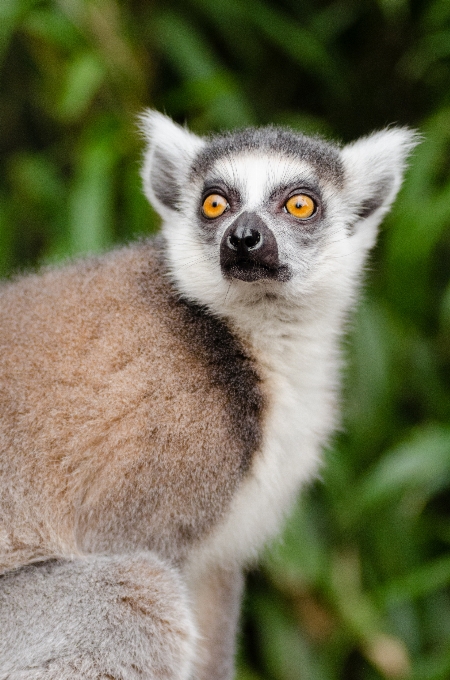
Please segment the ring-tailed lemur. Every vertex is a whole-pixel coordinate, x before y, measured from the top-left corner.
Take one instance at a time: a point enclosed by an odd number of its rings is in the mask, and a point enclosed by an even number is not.
[[[0,679],[106,679],[226,680],[232,676],[234,641],[244,568],[276,530],[302,484],[317,473],[322,448],[335,427],[339,365],[339,343],[349,310],[353,307],[367,253],[375,242],[377,226],[399,190],[406,159],[416,140],[407,129],[387,129],[343,148],[275,126],[200,139],[156,112],[148,112],[141,120],[148,142],[143,173],[146,194],[163,219],[161,237],[2,284],[0,291],[0,592]]]

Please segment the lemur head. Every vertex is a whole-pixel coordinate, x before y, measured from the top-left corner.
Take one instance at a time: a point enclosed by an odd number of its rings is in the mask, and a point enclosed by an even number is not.
[[[288,129],[274,127],[254,128],[203,138],[194,135],[157,112],[147,112],[141,120],[148,143],[143,170],[144,187],[147,197],[162,217],[170,269],[180,291],[189,298],[222,313],[237,304],[252,305],[257,301],[275,299],[311,305],[311,295],[320,296],[341,305],[349,304],[367,252],[375,242],[377,227],[399,190],[407,156],[416,143],[416,135],[408,129],[396,128],[381,131],[342,148],[318,138],[305,136]]]

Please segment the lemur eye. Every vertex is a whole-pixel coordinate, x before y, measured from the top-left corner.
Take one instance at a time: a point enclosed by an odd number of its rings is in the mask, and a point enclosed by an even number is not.
[[[212,194],[207,196],[203,203],[202,208],[203,213],[206,218],[212,219],[216,218],[222,215],[229,206],[227,201],[222,195],[218,194]]]
[[[306,219],[312,216],[316,210],[316,203],[310,196],[303,194],[298,194],[289,198],[285,205],[286,210],[295,217],[301,219]]]

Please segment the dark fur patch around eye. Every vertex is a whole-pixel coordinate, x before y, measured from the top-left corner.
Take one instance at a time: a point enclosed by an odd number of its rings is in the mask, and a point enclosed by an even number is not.
[[[155,149],[150,178],[151,186],[156,197],[163,205],[173,210],[177,210],[181,199],[180,188],[177,182],[177,168],[170,160],[159,151]]]

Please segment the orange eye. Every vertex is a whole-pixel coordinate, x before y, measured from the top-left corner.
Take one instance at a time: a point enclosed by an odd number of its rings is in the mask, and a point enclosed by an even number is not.
[[[216,218],[222,215],[228,207],[227,201],[222,195],[218,194],[211,194],[205,199],[203,203],[202,208],[203,213],[207,218],[212,219]]]
[[[316,202],[310,197],[303,194],[298,194],[289,198],[285,205],[286,210],[295,217],[301,219],[306,219],[312,216],[316,209]]]

